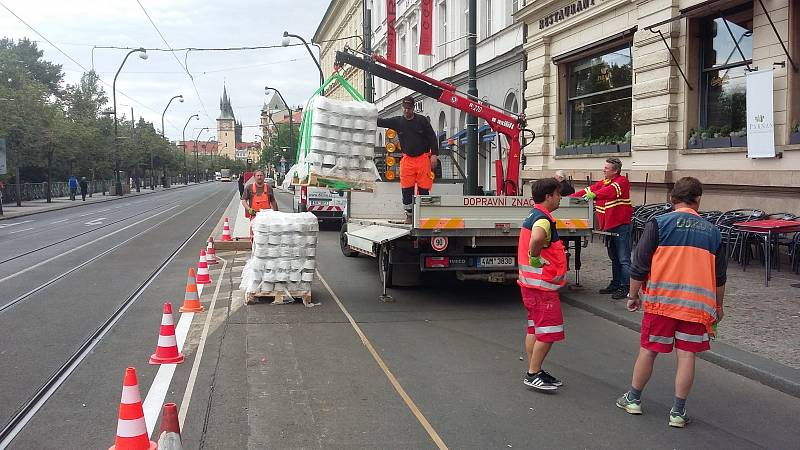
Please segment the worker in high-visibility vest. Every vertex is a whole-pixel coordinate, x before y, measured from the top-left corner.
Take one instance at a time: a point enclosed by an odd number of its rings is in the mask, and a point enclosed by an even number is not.
[[[629,288],[631,241],[631,226],[633,210],[630,195],[630,185],[627,177],[621,175],[622,162],[617,158],[607,158],[604,167],[604,179],[571,195],[573,197],[582,197],[588,201],[594,201],[598,229],[610,233],[606,238],[607,253],[612,264],[612,279],[607,287],[599,290],[600,294],[612,294],[612,299],[625,299]]]
[[[439,141],[428,119],[423,116],[415,114],[414,109],[415,102],[413,96],[406,96],[402,101],[403,116],[377,119],[377,126],[392,129],[397,133],[403,155],[400,164],[400,182],[402,193],[402,201],[406,216],[406,223],[411,223],[413,198],[416,189],[419,195],[428,195],[433,184],[434,177],[433,172],[438,162],[439,146]]]
[[[524,220],[521,228],[518,246],[518,283],[520,287],[523,303],[528,312],[527,332],[525,343],[529,364],[528,370],[523,380],[524,385],[541,390],[554,390],[563,385],[561,381],[542,369],[543,362],[553,343],[564,339],[563,320],[558,289],[565,285],[565,277],[567,269],[566,256],[563,243],[559,238],[556,226],[556,221],[550,213],[558,208],[561,199],[559,182],[554,178],[538,179],[532,186],[532,192],[535,205],[528,217]]]
[[[273,210],[278,211],[278,205],[272,188],[269,184],[265,182],[265,175],[263,171],[258,170],[253,174],[254,182],[245,189],[241,198],[242,204],[245,209],[245,216],[249,218],[251,222],[250,227],[250,237],[252,242],[253,237],[252,222],[255,218],[258,212],[264,210]]]
[[[616,405],[631,414],[642,414],[641,394],[651,375],[656,357],[660,353],[670,353],[674,347],[677,352],[677,369],[675,379],[675,395],[669,415],[668,426],[683,428],[690,421],[685,409],[685,403],[694,380],[696,353],[710,349],[709,337],[714,333],[712,326],[723,319],[723,303],[726,279],[726,253],[717,227],[697,214],[703,187],[696,178],[685,177],[676,182],[670,196],[675,211],[654,218],[647,223],[634,254],[627,304],[629,311],[636,311],[644,301],[644,313],[642,321],[639,354],[634,367],[630,390],[617,400]]]

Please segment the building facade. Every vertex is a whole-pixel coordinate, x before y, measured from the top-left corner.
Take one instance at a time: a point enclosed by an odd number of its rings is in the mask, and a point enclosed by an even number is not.
[[[396,14],[396,61],[400,64],[424,73],[430,77],[456,85],[461,92],[467,92],[467,72],[468,68],[467,37],[468,0],[433,0],[432,32],[433,56],[419,55],[420,0],[398,0]],[[515,113],[522,112],[523,72],[524,63],[522,22],[514,22],[513,16],[522,2],[507,0],[479,0],[477,15],[477,78],[478,96],[485,101]],[[381,79],[375,78],[375,100],[381,117],[401,115],[401,99],[407,95],[415,95],[417,112],[427,117],[440,137],[441,145],[442,179],[462,179],[466,171],[466,113],[442,104]],[[493,160],[505,156],[509,146],[505,139],[490,132],[483,122],[479,120],[479,185],[490,191],[495,187],[495,176],[492,168]],[[372,3],[373,47],[377,53],[385,55],[387,48],[386,5],[382,0]],[[385,130],[379,129],[378,144],[383,145]]]
[[[237,126],[236,119],[227,93],[226,86],[223,89],[223,95],[220,101],[220,115],[217,119],[217,124],[218,154],[222,156],[226,156],[232,159],[236,159],[236,152],[237,134],[241,137],[241,128]]]
[[[331,0],[329,5],[312,39],[320,47],[320,64],[326,77],[335,71],[335,57],[336,51],[342,50],[347,46],[354,49],[363,50],[363,25],[364,3],[372,4],[371,0]],[[351,67],[345,67],[341,74],[358,92],[364,93],[365,74],[361,70]],[[350,100],[351,96],[337,83],[332,83],[324,93],[328,97],[343,100]]]
[[[634,186],[634,203],[665,201],[673,182],[683,176],[695,176],[706,185],[703,209],[757,208],[769,212],[800,211],[800,20],[800,0],[710,0],[537,0],[520,9],[514,17],[526,25],[525,113],[536,138],[526,149],[523,177],[531,180],[549,175],[561,168],[577,180],[600,179],[605,158],[614,155],[623,161],[623,170]],[[748,158],[747,131],[747,73],[771,68],[773,109],[775,147],[779,158]]]

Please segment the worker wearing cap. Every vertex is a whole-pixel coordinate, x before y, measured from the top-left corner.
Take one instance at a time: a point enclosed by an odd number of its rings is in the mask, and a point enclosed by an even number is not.
[[[425,117],[415,114],[414,109],[414,100],[412,96],[406,96],[402,102],[403,115],[389,118],[380,118],[376,121],[378,126],[392,129],[397,132],[403,156],[400,163],[400,180],[403,204],[406,214],[406,223],[411,223],[413,197],[416,189],[419,195],[429,195],[433,181],[433,171],[438,161],[438,139],[431,125]]]

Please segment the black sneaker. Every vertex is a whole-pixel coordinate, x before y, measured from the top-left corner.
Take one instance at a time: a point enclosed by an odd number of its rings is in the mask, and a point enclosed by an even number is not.
[[[612,294],[621,288],[619,286],[611,285],[611,284],[605,288],[599,290],[600,295],[601,294]]]
[[[617,300],[626,298],[629,292],[629,288],[619,288],[618,290],[614,291],[612,295],[612,299],[617,299]]]
[[[561,380],[556,378],[549,373],[543,370],[542,369],[541,376],[543,377],[549,381],[549,382],[557,387],[561,387],[563,384]]]
[[[559,387],[554,384],[545,376],[543,376],[544,372],[542,371],[532,376],[526,374],[523,383],[527,386],[535,388],[541,390],[555,390]]]

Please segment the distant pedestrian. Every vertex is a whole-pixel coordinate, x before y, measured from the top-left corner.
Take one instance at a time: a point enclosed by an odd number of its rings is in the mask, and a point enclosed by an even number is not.
[[[87,177],[82,177],[79,184],[80,188],[80,192],[82,197],[82,201],[86,201],[86,196],[88,192],[88,182],[86,178]]]
[[[628,311],[637,311],[644,299],[644,313],[641,326],[640,349],[634,368],[630,389],[616,401],[616,405],[631,414],[642,414],[641,399],[642,392],[651,375],[656,357],[660,353],[671,353],[674,345],[677,353],[677,369],[675,377],[675,395],[669,415],[669,426],[682,428],[691,421],[685,411],[685,403],[694,380],[696,353],[710,349],[709,335],[713,337],[715,324],[723,319],[723,302],[726,280],[726,255],[720,233],[715,226],[698,215],[702,186],[696,178],[684,177],[676,182],[670,196],[675,211],[654,218],[648,222],[634,253],[627,304]]]
[[[240,174],[238,178],[238,187],[241,199],[244,196],[245,182],[243,174]]]
[[[68,182],[70,193],[70,200],[75,201],[77,192],[79,185],[77,178],[73,175],[71,175]]]
[[[561,381],[542,369],[542,364],[553,343],[564,339],[563,319],[558,289],[565,285],[565,279],[567,263],[563,243],[559,238],[556,226],[556,222],[551,213],[559,207],[561,199],[558,180],[552,178],[536,180],[532,187],[533,198],[535,205],[530,214],[524,221],[520,230],[518,249],[518,282],[520,286],[523,303],[528,312],[527,319],[527,333],[525,344],[529,366],[523,381],[525,385],[541,390],[554,390],[563,385]]]

